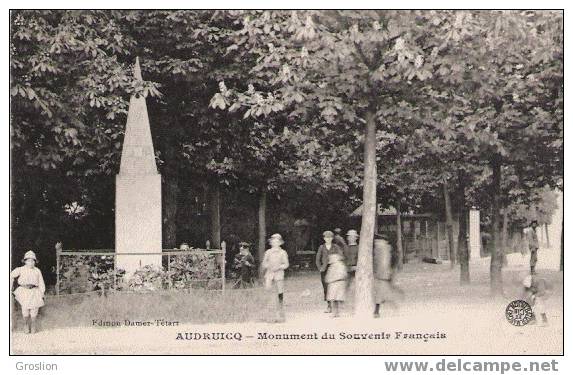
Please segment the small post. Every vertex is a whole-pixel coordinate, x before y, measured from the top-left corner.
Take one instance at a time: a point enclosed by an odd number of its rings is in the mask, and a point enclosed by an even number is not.
[[[61,242],[57,242],[55,246],[56,252],[56,279],[57,277],[56,284],[56,295],[60,296],[60,253],[62,246]]]
[[[169,252],[167,255],[168,262],[167,266],[168,278],[168,288],[171,289],[172,289],[172,280],[170,271],[171,267],[170,268],[171,260],[171,255]]]
[[[224,241],[221,243],[222,253],[222,260],[221,264],[222,270],[222,293],[224,296],[225,292],[225,286],[226,276],[225,272],[226,248],[226,244]]]
[[[113,288],[114,292],[117,291],[117,272],[116,263],[116,259],[115,252],[112,256],[114,260],[113,265]]]

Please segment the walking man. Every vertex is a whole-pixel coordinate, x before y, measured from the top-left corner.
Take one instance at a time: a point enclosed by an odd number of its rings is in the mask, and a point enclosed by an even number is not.
[[[528,229],[526,236],[530,253],[530,271],[533,276],[535,273],[535,269],[538,259],[538,255],[539,243],[536,230],[538,225],[537,221],[533,220],[530,225],[529,231]]]

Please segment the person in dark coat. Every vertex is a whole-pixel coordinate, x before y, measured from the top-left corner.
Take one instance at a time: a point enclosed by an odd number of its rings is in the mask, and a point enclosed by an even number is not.
[[[317,268],[321,274],[321,280],[323,288],[324,299],[328,304],[327,308],[326,313],[332,313],[332,308],[331,303],[327,299],[327,284],[325,278],[328,268],[329,263],[328,259],[329,255],[334,254],[338,254],[344,257],[344,252],[342,248],[334,243],[333,244],[334,234],[332,231],[324,231],[323,236],[325,243],[320,246],[317,252],[316,257],[316,264]]]
[[[359,235],[357,231],[352,229],[347,232],[347,240],[348,240],[345,253],[346,263],[350,272],[354,273],[357,264],[358,248],[358,241]]]
[[[539,241],[537,235],[537,231],[536,231],[538,224],[536,220],[533,220],[530,225],[529,229],[526,233],[527,243],[531,254],[530,257],[530,271],[531,275],[535,275],[535,269],[538,259]]]
[[[334,231],[334,236],[333,243],[334,243],[340,247],[346,252],[347,243],[346,242],[342,235],[342,231],[341,228],[335,228]]]
[[[374,295],[375,309],[374,314],[374,318],[379,318],[381,305],[388,302],[395,302],[402,297],[403,292],[393,284],[393,280],[397,264],[397,255],[392,245],[392,239],[388,235],[381,234],[375,239],[375,243],[373,255]]]

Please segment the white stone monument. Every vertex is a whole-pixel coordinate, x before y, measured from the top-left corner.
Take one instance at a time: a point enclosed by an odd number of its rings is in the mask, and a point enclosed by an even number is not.
[[[470,260],[476,260],[481,258],[480,250],[481,246],[480,221],[480,211],[473,208],[469,212],[469,246]]]
[[[115,224],[116,254],[116,267],[125,270],[128,275],[143,266],[151,264],[161,266],[161,255],[137,255],[121,256],[122,253],[160,253],[162,249],[162,214],[161,191],[161,177],[157,170],[145,98],[138,95],[131,96],[121,158],[120,170],[116,178]],[[141,69],[137,57],[134,72],[136,79],[142,80]]]

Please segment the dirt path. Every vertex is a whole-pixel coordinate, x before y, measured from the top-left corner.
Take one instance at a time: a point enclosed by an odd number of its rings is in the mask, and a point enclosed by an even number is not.
[[[127,327],[105,328],[84,327],[47,330],[34,335],[13,334],[11,345],[13,354],[288,354],[514,354],[561,354],[563,349],[562,274],[554,271],[542,271],[556,286],[548,303],[550,326],[533,325],[515,327],[509,324],[504,317],[505,307],[520,287],[514,283],[522,276],[522,260],[512,258],[504,273],[507,285],[506,297],[494,301],[487,295],[487,278],[479,271],[488,265],[474,265],[474,285],[465,288],[456,286],[454,271],[447,271],[447,266],[432,271],[430,279],[427,273],[413,268],[405,272],[398,281],[411,291],[399,307],[386,309],[381,319],[368,319],[356,321],[347,310],[340,319],[334,319],[318,310],[315,304],[310,311],[300,311],[295,292],[287,293],[287,322],[279,324],[256,322],[237,324],[186,324],[175,327]],[[186,334],[208,334],[221,333],[231,338],[220,340],[193,340],[177,339],[180,334],[184,338]],[[310,339],[270,339],[282,334],[307,334]],[[361,338],[352,334],[377,334],[382,337]],[[427,339],[412,337],[407,334],[426,334]],[[334,335],[335,339],[321,339],[325,333]],[[267,333],[267,339],[262,339],[259,335]],[[450,284],[442,280],[453,280]]]

